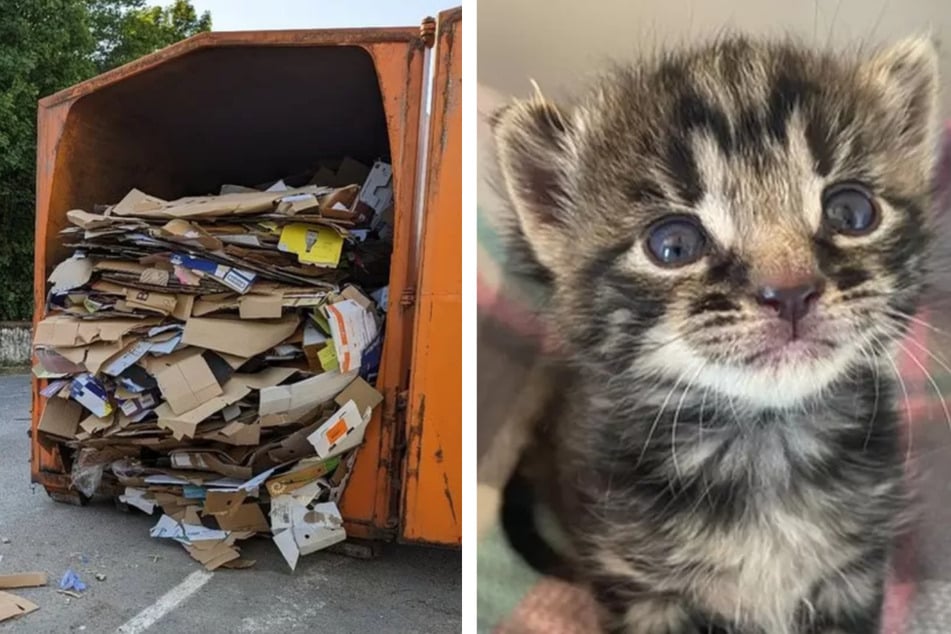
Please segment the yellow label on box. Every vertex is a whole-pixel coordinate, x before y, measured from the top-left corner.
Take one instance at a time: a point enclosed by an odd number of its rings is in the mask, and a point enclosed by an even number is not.
[[[300,263],[314,264],[320,266],[336,267],[340,260],[344,240],[342,236],[331,228],[302,224],[289,224],[282,229],[279,245],[280,250],[297,254]]]
[[[328,341],[328,345],[326,345],[318,351],[318,358],[321,366],[324,371],[331,371],[339,368],[339,364],[337,359],[335,347],[332,342]]]

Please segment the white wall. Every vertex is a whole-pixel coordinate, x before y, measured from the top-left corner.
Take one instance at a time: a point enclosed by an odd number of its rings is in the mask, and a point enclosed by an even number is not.
[[[606,58],[631,60],[639,51],[663,44],[682,42],[728,28],[757,33],[793,33],[812,42],[853,43],[857,41],[885,42],[912,33],[932,32],[942,44],[942,67],[946,85],[951,86],[951,0],[535,0],[478,0],[478,63],[479,81],[505,94],[522,95],[530,91],[529,77],[537,80],[546,94],[558,95],[568,90]],[[944,112],[951,116],[951,89],[944,90],[943,100]]]

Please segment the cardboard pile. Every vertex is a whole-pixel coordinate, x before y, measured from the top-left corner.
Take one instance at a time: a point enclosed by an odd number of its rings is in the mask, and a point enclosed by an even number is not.
[[[270,534],[293,569],[298,557],[346,538],[337,504],[369,418],[383,398],[372,386],[379,365],[391,243],[391,169],[381,161],[368,170],[346,159],[336,172],[322,169],[309,184],[290,189],[282,180],[263,191],[226,185],[220,194],[167,201],[134,190],[113,206],[68,212],[70,226],[61,231],[62,244],[73,252],[51,272],[47,314],[34,333],[35,375],[48,381],[41,393],[47,399],[39,425],[40,441],[57,447],[72,473],[73,486],[85,495],[114,491],[122,502],[148,512],[163,510],[151,536],[175,540],[207,567],[246,567],[236,543],[255,534]],[[358,183],[339,182],[360,175]]]

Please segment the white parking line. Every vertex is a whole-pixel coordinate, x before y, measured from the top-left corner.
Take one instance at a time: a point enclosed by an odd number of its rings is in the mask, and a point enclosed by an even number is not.
[[[163,595],[152,605],[142,611],[137,615],[116,630],[116,634],[139,634],[146,630],[201,588],[212,578],[213,573],[203,570],[196,570],[176,586]]]

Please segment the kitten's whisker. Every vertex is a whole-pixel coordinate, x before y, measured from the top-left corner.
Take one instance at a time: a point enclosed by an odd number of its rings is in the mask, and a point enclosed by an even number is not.
[[[947,403],[936,381],[930,371],[920,361],[901,341],[894,339],[893,341],[905,352],[916,366],[922,371],[929,382],[940,402],[947,419],[949,430],[951,430],[951,410],[949,410]]]
[[[946,371],[951,375],[951,368],[946,360],[935,353],[928,348],[919,343],[913,338],[908,338],[907,336],[896,329],[892,332],[895,337],[895,341],[897,341],[899,336],[905,341],[912,344],[916,347],[924,352],[933,360],[937,363]]]
[[[880,378],[878,369],[878,365],[875,359],[864,347],[860,347],[860,352],[869,362],[870,367],[874,374],[874,383],[875,395],[872,412],[867,423],[867,428],[866,437],[863,446],[863,451],[867,450],[871,437],[875,419],[877,415],[880,395]],[[860,332],[860,334],[865,342],[869,340]]]
[[[906,410],[906,424],[908,431],[908,436],[905,459],[907,463],[910,460],[913,441],[913,429],[914,423],[911,405],[906,385],[900,372],[890,354],[882,355],[890,365],[902,391]],[[881,341],[873,334],[869,334],[874,342],[878,342],[881,346]]]
[[[922,326],[938,334],[949,336],[951,336],[951,334],[916,316],[887,306],[884,311],[891,316],[901,318]]]
[[[676,476],[679,481],[682,477],[677,459],[676,448],[676,433],[679,416],[685,399],[693,384],[699,376],[701,372],[706,366],[706,362],[703,362],[697,369],[688,382],[686,387],[681,395],[673,418],[671,430],[671,446],[672,460]]]
[[[684,370],[677,379],[673,386],[668,392],[653,421],[642,449],[637,462],[635,463],[635,467],[639,466],[643,460],[649,448],[649,444],[661,418],[666,407],[678,386],[686,375],[688,371]]]

